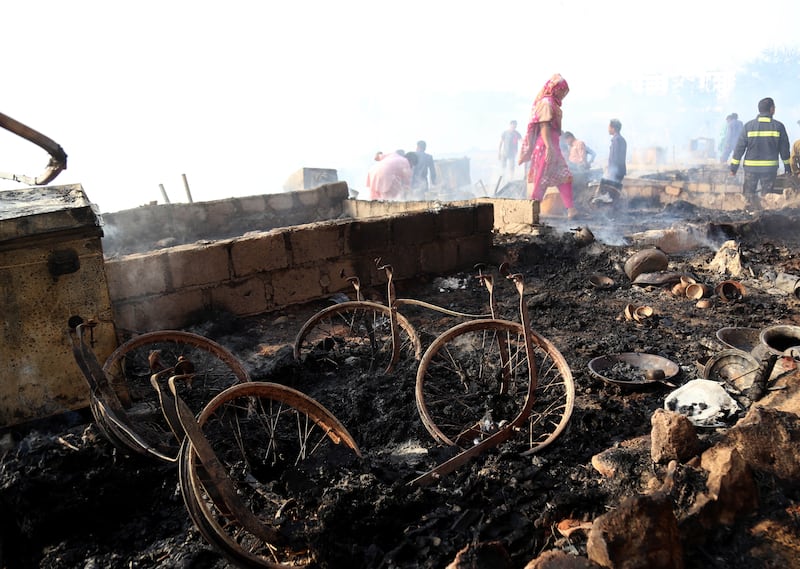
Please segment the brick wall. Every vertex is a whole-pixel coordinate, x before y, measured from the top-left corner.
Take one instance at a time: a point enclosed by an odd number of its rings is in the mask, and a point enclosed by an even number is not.
[[[459,201],[447,202],[447,207],[469,207],[478,204],[492,204],[492,209],[483,209],[480,214],[488,218],[480,221],[481,225],[490,223],[495,231],[499,233],[525,233],[539,224],[539,203],[526,199],[486,198]],[[403,202],[381,201],[349,200],[342,205],[344,214],[356,218],[364,218],[387,215],[397,215],[417,211],[425,211],[434,212],[443,207],[441,203],[426,201],[407,201]]]
[[[343,212],[343,204],[347,199],[349,190],[346,182],[337,182],[323,185],[310,190],[232,198],[204,202],[151,205],[102,215],[104,227],[103,248],[107,256],[122,255],[138,252],[146,252],[165,247],[210,240],[231,238],[253,231],[259,231],[339,218]]]
[[[393,265],[397,279],[471,268],[475,263],[491,260],[492,233],[526,233],[539,226],[539,204],[525,199],[484,198],[455,202],[386,202],[349,199],[347,182],[336,182],[308,190],[188,204],[172,204],[145,207],[104,215],[106,270],[117,328],[124,333],[183,327],[200,311],[223,310],[242,317],[324,297],[351,287],[339,274],[358,276],[366,286],[383,283],[384,274],[375,268],[376,256]],[[715,209],[740,208],[741,186],[724,173],[712,172],[693,181],[626,178],[624,186],[627,199],[646,199],[665,204],[680,200]],[[779,193],[768,197],[784,199]]]
[[[260,231],[251,231],[242,236],[106,258],[106,273],[118,331],[122,334],[183,327],[200,311],[222,310],[241,316],[259,314],[287,305],[306,302],[350,289],[350,284],[339,275],[357,275],[365,286],[382,283],[383,273],[376,270],[374,259],[378,257],[393,265],[395,278],[404,279],[427,273],[440,274],[471,268],[475,263],[489,261],[494,223],[493,204],[481,203],[471,205],[439,207],[397,214],[333,220]]]

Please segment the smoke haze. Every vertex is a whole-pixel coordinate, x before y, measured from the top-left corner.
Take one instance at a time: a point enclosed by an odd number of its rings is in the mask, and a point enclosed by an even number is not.
[[[5,63],[4,113],[57,141],[69,155],[68,168],[53,183],[80,183],[104,213],[161,200],[160,183],[174,202],[186,200],[181,175],[185,173],[195,201],[282,191],[284,181],[300,167],[333,168],[354,188],[361,191],[376,150],[412,149],[423,138],[435,159],[468,156],[473,166],[471,179],[492,188],[500,169],[495,159],[500,134],[514,118],[523,132],[535,94],[552,73],[560,72],[572,87],[564,103],[564,125],[597,152],[597,165],[603,165],[608,152],[608,118],[620,117],[631,157],[637,149],[661,146],[669,159],[681,160],[692,138],[717,138],[728,113],[736,111],[744,122],[755,115],[757,100],[772,95],[792,139],[800,137],[800,101],[790,100],[799,75],[796,67],[752,78],[760,56],[773,49],[796,49],[800,44],[789,15],[796,7],[788,0],[771,3],[770,29],[775,35],[742,41],[752,3],[674,1],[666,14],[655,15],[650,4],[626,1],[537,3],[514,1],[501,4],[443,0],[379,4],[355,0],[341,5],[312,1],[295,2],[281,7],[237,0],[221,5],[192,2],[68,3],[34,0],[5,8],[8,26],[0,40],[5,53],[16,54]],[[0,135],[0,171],[38,175],[49,157],[39,148],[3,131]],[[0,181],[0,189],[20,186]]]

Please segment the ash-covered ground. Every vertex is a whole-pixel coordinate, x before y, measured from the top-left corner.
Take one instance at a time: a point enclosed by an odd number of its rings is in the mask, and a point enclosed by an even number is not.
[[[375,375],[370,382],[341,380],[354,391],[347,406],[328,403],[336,416],[353,434],[366,455],[335,484],[321,488],[320,528],[313,538],[319,568],[444,568],[471,543],[498,542],[508,557],[502,566],[521,568],[544,551],[557,549],[585,556],[586,536],[579,531],[566,538],[555,530],[555,524],[567,518],[591,521],[640,489],[636,476],[605,479],[590,465],[592,456],[617,444],[650,433],[652,412],[662,407],[670,388],[662,385],[636,391],[596,379],[586,367],[591,358],[621,352],[644,352],[664,356],[679,364],[678,384],[701,376],[697,364],[724,347],[714,338],[718,328],[734,326],[761,328],[777,323],[800,324],[797,298],[773,288],[777,272],[800,274],[796,232],[798,211],[773,212],[754,217],[707,211],[681,204],[624,220],[599,214],[577,221],[556,220],[539,235],[496,236],[494,264],[503,259],[524,276],[533,329],[552,341],[568,361],[576,383],[576,405],[566,432],[540,454],[522,458],[513,440],[481,455],[435,484],[422,488],[407,483],[447,455],[423,428],[414,401],[415,365],[408,362],[389,375]],[[194,529],[181,497],[176,469],[119,453],[99,432],[86,411],[4,430],[0,458],[0,568],[223,568],[230,563]],[[672,295],[667,286],[634,286],[623,272],[625,261],[642,246],[607,236],[670,226],[677,220],[705,229],[706,242],[689,251],[669,254],[670,267],[712,285],[728,277],[708,268],[724,241],[736,240],[747,272],[738,279],[748,292],[740,301],[698,308],[693,301]],[[800,493],[763,474],[757,478],[761,508],[756,515],[710,532],[704,541],[685,548],[685,567],[790,567],[800,550],[800,521],[789,515]],[[303,390],[314,379],[291,357],[290,345],[303,322],[329,302],[321,301],[241,320],[218,314],[190,329],[224,345],[243,361],[254,380],[278,382]],[[464,312],[485,312],[487,296],[471,271],[396,283],[398,296],[421,299]],[[416,308],[405,313],[421,334],[424,345],[457,320]],[[510,282],[498,282],[496,293],[502,317],[518,321],[518,298]],[[645,326],[623,318],[625,305],[652,305],[655,315]],[[780,544],[750,530],[760,519],[778,520],[783,530]],[[598,238],[594,243],[578,243],[571,228],[578,225],[590,228]],[[613,278],[616,285],[608,289],[593,288],[589,278],[597,273]],[[699,434],[706,444],[716,439],[721,429],[702,429]],[[374,298],[385,298],[383,289],[366,291]],[[404,462],[398,449],[415,449]]]

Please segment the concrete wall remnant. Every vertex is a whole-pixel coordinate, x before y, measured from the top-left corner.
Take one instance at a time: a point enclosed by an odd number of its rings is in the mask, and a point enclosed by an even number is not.
[[[339,218],[343,212],[342,207],[348,196],[347,182],[335,182],[316,187],[312,190],[231,198],[202,202],[162,204],[103,214],[104,233],[103,246],[107,256],[111,256],[150,251],[170,246],[237,237],[252,231],[261,231]]]
[[[442,274],[472,267],[475,263],[488,261],[493,241],[494,218],[492,203],[478,203],[358,219],[348,218],[252,232],[238,237],[107,258],[106,267],[118,331],[130,333],[185,327],[196,313],[220,310],[239,316],[255,315],[288,305],[306,302],[349,289],[350,285],[339,273],[358,276],[365,286],[381,283],[383,276],[375,267],[376,256],[393,265],[395,278],[401,280],[427,273]]]

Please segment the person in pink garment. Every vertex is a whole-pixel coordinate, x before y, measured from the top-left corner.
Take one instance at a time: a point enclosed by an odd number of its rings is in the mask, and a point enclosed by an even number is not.
[[[522,164],[529,160],[531,162],[527,180],[530,188],[530,199],[540,201],[548,187],[557,187],[563,203],[570,218],[576,215],[573,199],[573,178],[559,145],[562,121],[561,103],[569,91],[568,83],[560,74],[554,74],[539,92],[534,102],[526,134],[523,138],[518,164]]]
[[[397,152],[383,154],[381,159],[376,162],[370,169],[367,175],[366,185],[368,190],[369,199],[376,200],[395,200],[403,198],[410,191],[412,175],[412,167],[408,158],[404,155]]]

